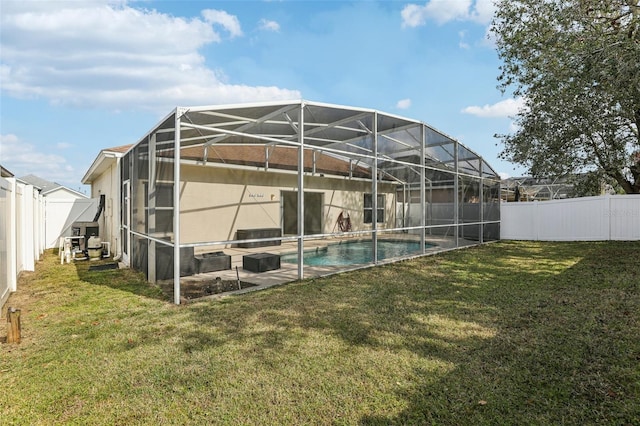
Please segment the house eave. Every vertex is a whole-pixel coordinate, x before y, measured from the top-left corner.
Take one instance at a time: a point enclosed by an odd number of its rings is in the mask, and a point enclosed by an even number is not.
[[[81,180],[82,184],[89,185],[99,176],[120,158],[124,155],[123,153],[106,150],[102,150],[96,158],[86,173]]]

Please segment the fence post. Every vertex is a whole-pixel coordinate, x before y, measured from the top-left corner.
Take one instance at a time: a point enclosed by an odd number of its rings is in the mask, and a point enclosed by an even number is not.
[[[534,231],[535,237],[534,241],[540,241],[540,224],[541,222],[539,206],[539,201],[534,199],[533,203],[534,209]]]
[[[612,227],[613,219],[612,214],[613,216],[611,201],[611,195],[606,193],[605,197],[605,201],[607,213],[608,236],[607,240],[610,241],[612,240]]]
[[[12,307],[9,307],[7,313],[7,343],[20,343],[21,339],[20,309],[16,309]]]

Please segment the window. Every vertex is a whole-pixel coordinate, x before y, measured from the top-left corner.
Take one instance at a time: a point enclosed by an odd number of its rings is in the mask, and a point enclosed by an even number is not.
[[[364,223],[372,223],[373,211],[373,205],[372,201],[373,195],[370,193],[364,193]],[[377,195],[377,223],[385,223],[385,195]]]

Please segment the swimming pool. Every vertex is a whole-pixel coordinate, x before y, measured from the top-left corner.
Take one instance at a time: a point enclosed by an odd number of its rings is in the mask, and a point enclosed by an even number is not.
[[[345,241],[319,248],[315,250],[304,252],[304,265],[315,266],[330,266],[349,265],[371,263],[373,259],[372,241],[368,241]],[[420,254],[420,243],[416,241],[396,240],[378,240],[378,260],[382,260]],[[281,261],[289,263],[297,263],[297,253],[290,253],[281,255]],[[435,244],[425,243],[425,248],[430,248]]]

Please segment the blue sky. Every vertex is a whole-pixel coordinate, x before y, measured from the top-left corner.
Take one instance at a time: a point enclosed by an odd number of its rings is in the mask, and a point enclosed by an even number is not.
[[[501,146],[493,134],[510,132],[520,101],[496,89],[500,63],[487,31],[494,8],[491,0],[366,1],[221,1],[1,0],[0,13],[0,164],[18,176],[33,174],[85,192],[80,180],[101,149],[135,142],[175,107],[289,99],[300,99],[374,109],[424,121],[484,156],[496,171],[506,176],[520,176],[525,170],[497,159]]]

